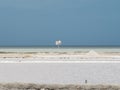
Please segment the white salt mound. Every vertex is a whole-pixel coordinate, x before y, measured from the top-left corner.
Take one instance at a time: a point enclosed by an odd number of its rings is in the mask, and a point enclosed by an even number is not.
[[[85,55],[92,56],[99,56],[99,54],[93,50],[91,50]]]

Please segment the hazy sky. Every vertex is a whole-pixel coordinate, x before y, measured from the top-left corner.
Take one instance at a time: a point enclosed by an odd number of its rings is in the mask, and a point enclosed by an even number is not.
[[[54,45],[54,41],[59,39],[62,40],[64,45],[120,45],[120,0],[0,0],[0,45]]]

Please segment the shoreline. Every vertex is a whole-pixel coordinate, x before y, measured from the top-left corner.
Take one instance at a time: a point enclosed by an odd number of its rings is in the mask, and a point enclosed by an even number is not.
[[[33,52],[35,53],[30,52],[26,52],[26,53],[22,52],[20,53],[14,52],[8,53],[10,52],[4,53],[0,53],[0,63],[120,63],[120,55],[118,53],[114,54],[110,53],[112,54],[108,53],[110,54],[106,53],[99,53],[93,50],[90,50],[92,51],[81,53],[72,53],[58,52],[50,53],[42,52],[44,53]]]

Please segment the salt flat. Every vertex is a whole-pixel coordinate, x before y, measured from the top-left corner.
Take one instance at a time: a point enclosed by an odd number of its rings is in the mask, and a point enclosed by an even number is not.
[[[23,64],[17,63],[0,63],[0,82],[12,83],[16,82],[27,83],[32,83],[49,84],[84,84],[85,80],[88,80],[88,84],[119,84],[120,82],[120,64],[118,63],[82,63],[21,63]]]

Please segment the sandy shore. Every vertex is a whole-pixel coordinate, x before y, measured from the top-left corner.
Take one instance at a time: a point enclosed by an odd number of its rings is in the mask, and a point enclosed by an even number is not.
[[[73,57],[78,58],[76,57],[81,58],[85,58],[89,57],[87,58],[94,57],[99,58],[99,57],[103,58],[101,57],[106,58],[107,58],[111,57],[109,58],[113,57],[111,58],[116,57],[120,57],[120,53],[107,53],[109,52],[105,53],[106,52],[100,53],[96,52],[93,50],[90,51],[85,53],[84,51],[84,53],[80,52],[81,53],[76,53],[72,52],[74,53],[60,52],[56,52],[52,53],[48,52],[40,52],[42,53],[38,52],[6,52],[0,53],[0,58],[40,58],[44,57],[42,58],[49,57],[47,58],[52,57],[50,58],[54,57],[53,58],[57,57],[61,57],[62,59],[62,56],[65,60],[65,58],[69,59],[69,57],[71,57],[75,58]]]
[[[18,53],[13,52],[9,53],[11,52],[5,53],[0,53],[0,63],[120,63],[120,55],[119,55],[120,53],[98,53],[93,50],[90,51],[86,53],[71,53],[59,52],[51,53],[45,52],[39,53],[35,52],[37,53],[34,52],[34,53],[29,52],[23,53],[24,52]]]
[[[98,53],[92,50],[90,52],[86,53],[78,53],[80,54],[76,53],[78,54],[74,53],[63,53],[65,52],[57,53],[45,53],[47,52],[41,53],[34,53],[36,52],[32,53],[27,52],[25,53],[14,53],[16,52],[12,53],[8,52],[9,53],[0,53],[0,62],[2,63],[6,63],[10,62],[13,63],[13,62],[17,63],[15,62],[19,63],[17,62],[26,63],[44,63],[42,62],[48,63],[50,62],[57,63],[55,62],[60,63],[66,62],[69,63],[77,63],[81,62],[79,63],[86,62],[86,63],[89,62],[87,63],[94,62],[92,63],[101,62],[103,63],[107,61],[108,63],[108,61],[113,63],[120,62],[120,57],[119,53],[115,54],[111,53],[107,54],[109,53]]]

